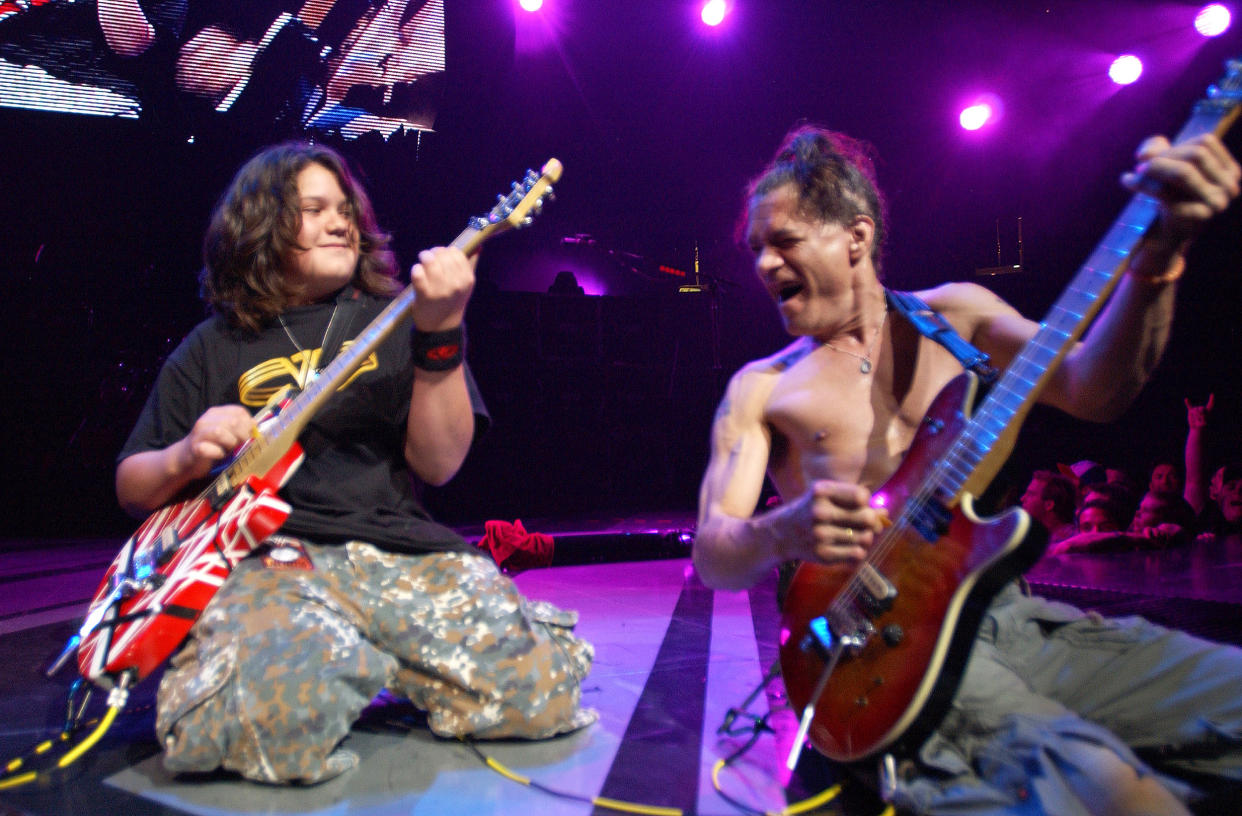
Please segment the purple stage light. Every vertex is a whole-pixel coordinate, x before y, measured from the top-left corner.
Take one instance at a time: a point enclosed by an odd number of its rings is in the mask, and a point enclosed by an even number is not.
[[[962,128],[972,131],[978,130],[992,120],[994,112],[992,106],[983,101],[969,106],[961,111],[959,119]]]
[[[701,13],[701,20],[707,25],[712,26],[716,26],[722,23],[727,11],[726,0],[709,0],[702,6]]]
[[[1197,13],[1194,23],[1195,29],[1202,35],[1206,37],[1215,37],[1225,32],[1231,24],[1231,12],[1224,4],[1214,3],[1204,7]]]
[[[1141,60],[1135,55],[1127,54],[1117,57],[1111,64],[1108,73],[1113,82],[1119,85],[1128,85],[1138,80],[1142,73],[1143,67]]]
[[[519,0],[519,4],[522,9],[528,12],[537,12],[542,6],[542,0]]]
[[[997,94],[990,92],[974,93],[961,101],[962,107],[958,116],[959,125],[965,130],[973,132],[981,130],[985,128],[992,129],[1001,121],[1004,115],[1004,106],[1001,99]]]

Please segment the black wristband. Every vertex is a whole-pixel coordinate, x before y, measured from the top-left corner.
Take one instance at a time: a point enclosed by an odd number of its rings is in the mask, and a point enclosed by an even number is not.
[[[459,366],[464,362],[465,339],[464,328],[460,325],[456,328],[434,332],[423,332],[414,327],[410,339],[413,364],[417,367],[427,371],[449,371]]]

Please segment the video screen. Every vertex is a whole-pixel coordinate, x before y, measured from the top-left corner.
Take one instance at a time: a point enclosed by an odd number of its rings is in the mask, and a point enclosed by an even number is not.
[[[398,130],[432,130],[445,81],[444,0],[304,0],[300,2],[249,0],[0,0],[0,106],[138,120],[190,129],[202,123],[276,128],[291,132],[332,132],[351,139],[376,130],[386,138]]]

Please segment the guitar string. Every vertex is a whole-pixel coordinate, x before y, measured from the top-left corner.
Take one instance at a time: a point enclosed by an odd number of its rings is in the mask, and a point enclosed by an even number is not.
[[[1014,378],[1026,380],[1023,374],[1026,368],[1034,367],[1039,370],[1038,363],[1027,354],[1020,354],[1014,365],[1010,366],[993,390],[991,398],[984,400],[979,412],[969,421],[944,457],[940,459],[916,492],[906,503],[894,524],[883,533],[866,560],[867,565],[883,559],[892,549],[896,541],[913,527],[911,516],[920,512],[934,496],[938,484],[949,470],[955,471],[960,486],[965,480],[962,467],[974,467],[968,462],[959,461],[968,453],[977,460],[973,450],[980,430],[995,438],[996,434],[986,430],[987,423],[994,420],[995,409],[1003,403],[1002,395],[1020,396],[1009,383]],[[831,604],[835,605],[840,601],[852,602],[868,589],[860,577],[861,568],[851,576],[846,586]],[[1051,347],[1039,342],[1037,337],[1030,345],[1034,351],[1051,351]],[[1080,321],[1083,315],[1064,310]]]
[[[906,502],[893,525],[883,532],[863,564],[868,565],[881,560],[893,549],[897,540],[914,528],[911,517],[922,511],[933,498],[939,483],[950,468],[950,464],[960,457],[963,451],[969,448],[973,438],[972,432],[980,425],[979,421],[986,411],[981,410],[966,426],[945,456],[938,461],[913,495]],[[861,567],[851,577],[844,588],[831,604],[835,605],[842,600],[852,603],[863,592],[869,591],[860,577]]]
[[[911,517],[923,511],[936,492],[948,470],[960,471],[961,466],[969,466],[969,462],[959,462],[968,450],[972,453],[980,430],[996,436],[986,429],[987,420],[992,419],[992,407],[1001,404],[1000,393],[1005,391],[1017,393],[1006,383],[1015,376],[1021,377],[1023,366],[1036,364],[1021,353],[1018,359],[1004,374],[993,390],[994,399],[985,399],[978,412],[966,425],[947,453],[936,464],[915,493],[906,502],[893,525],[883,532],[880,538],[872,548],[864,564],[869,566],[887,556],[898,541],[914,527]],[[851,603],[867,590],[865,582],[860,578],[861,566],[851,577],[844,588],[830,604],[834,606],[841,601]],[[966,479],[958,472],[958,490]],[[1043,346],[1037,340],[1032,342],[1032,347],[1038,349]]]

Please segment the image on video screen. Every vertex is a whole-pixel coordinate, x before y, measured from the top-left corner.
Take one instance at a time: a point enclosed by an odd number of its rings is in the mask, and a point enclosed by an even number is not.
[[[444,0],[56,0],[0,0],[0,107],[134,119],[191,129],[201,122],[339,134],[348,139],[376,131],[385,137],[407,129],[431,130],[445,79]]]

